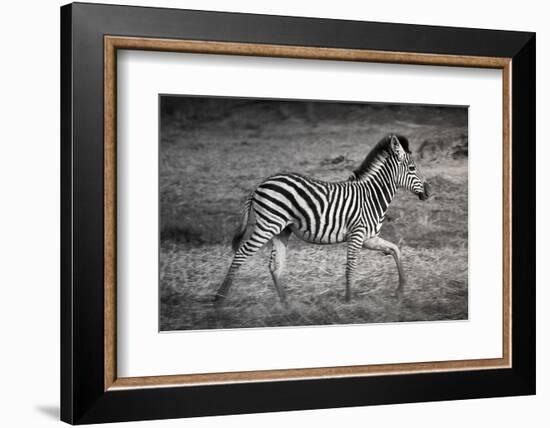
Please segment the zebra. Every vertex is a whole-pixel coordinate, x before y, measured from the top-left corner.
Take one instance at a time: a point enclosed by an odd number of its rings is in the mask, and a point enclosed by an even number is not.
[[[316,244],[334,244],[347,242],[347,259],[345,277],[345,301],[350,302],[352,281],[361,248],[379,251],[393,256],[398,272],[399,282],[394,294],[400,294],[407,283],[399,249],[394,243],[382,239],[379,235],[388,208],[398,188],[408,189],[422,200],[430,198],[430,187],[418,170],[412,157],[407,138],[397,134],[388,134],[377,143],[361,164],[346,181],[334,182],[323,181],[296,173],[282,173],[267,177],[248,197],[244,205],[241,223],[232,241],[234,256],[226,276],[213,299],[217,303],[222,302],[227,295],[236,273],[245,260],[271,241],[272,247],[269,268],[280,302],[287,304],[282,275],[285,267],[287,243],[292,233],[304,241]]]

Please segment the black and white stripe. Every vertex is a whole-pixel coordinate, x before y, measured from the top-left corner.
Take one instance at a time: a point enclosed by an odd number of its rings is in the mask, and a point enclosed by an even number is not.
[[[383,240],[378,236],[388,208],[398,188],[408,189],[424,200],[428,197],[428,186],[420,176],[411,157],[408,142],[403,136],[392,134],[382,139],[371,151],[361,165],[346,182],[327,182],[294,173],[274,175],[263,181],[247,199],[241,227],[233,241],[235,254],[227,275],[216,296],[216,300],[223,300],[238,269],[247,258],[255,253],[268,242],[273,242],[270,270],[279,296],[284,302],[285,294],[281,279],[286,257],[286,246],[291,232],[306,242],[318,244],[348,243],[346,271],[346,299],[350,299],[350,286],[361,247],[385,252],[394,256],[400,276],[399,291],[405,282],[398,248],[393,244]],[[250,222],[252,216],[255,221]]]

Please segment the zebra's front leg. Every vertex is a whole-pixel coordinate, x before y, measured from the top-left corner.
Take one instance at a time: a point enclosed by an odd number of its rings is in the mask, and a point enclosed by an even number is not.
[[[359,229],[350,233],[348,237],[346,273],[346,280],[345,301],[349,302],[351,298],[351,286],[354,279],[354,275],[357,264],[357,259],[360,253],[364,239],[366,231],[363,229]]]
[[[365,248],[377,251],[383,252],[387,255],[392,255],[395,261],[397,268],[399,277],[399,281],[398,286],[396,289],[396,294],[400,294],[406,285],[406,279],[404,271],[402,264],[400,250],[396,245],[377,236],[366,240],[363,245]]]

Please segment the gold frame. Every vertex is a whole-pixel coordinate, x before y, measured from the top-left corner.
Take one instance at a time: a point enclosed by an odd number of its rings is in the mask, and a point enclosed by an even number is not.
[[[504,368],[511,367],[511,217],[511,187],[512,183],[511,158],[511,58],[427,54],[276,45],[182,40],[110,36],[104,36],[104,390],[127,388],[175,386],[187,386],[205,384],[291,380],[313,378],[355,377],[360,376]],[[254,56],[411,64],[487,68],[502,69],[503,76],[503,189],[503,358],[352,366],[197,374],[118,378],[116,372],[116,156],[116,53],[118,49]]]

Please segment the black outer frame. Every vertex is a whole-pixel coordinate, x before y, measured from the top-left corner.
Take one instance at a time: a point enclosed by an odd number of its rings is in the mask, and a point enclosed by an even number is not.
[[[535,394],[535,33],[335,20],[76,3],[61,7],[61,420],[76,424],[322,408]],[[104,391],[103,190],[103,35],[112,35],[379,50],[422,53],[505,57],[512,58],[512,295],[512,368],[505,369],[326,379]]]

